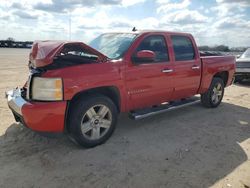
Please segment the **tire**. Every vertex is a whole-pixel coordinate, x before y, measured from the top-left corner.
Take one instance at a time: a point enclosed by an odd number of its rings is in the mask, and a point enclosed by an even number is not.
[[[203,94],[201,94],[201,102],[203,105],[204,106],[208,108],[214,108],[218,106],[221,102],[223,98],[224,94],[224,83],[222,79],[220,78],[214,77],[216,78],[213,78],[212,82],[207,92]]]
[[[94,147],[103,143],[108,140],[114,131],[116,126],[118,113],[117,108],[111,99],[105,96],[101,95],[93,95],[89,96],[81,97],[73,103],[69,112],[69,130],[71,135],[78,144],[82,146],[87,148]]]

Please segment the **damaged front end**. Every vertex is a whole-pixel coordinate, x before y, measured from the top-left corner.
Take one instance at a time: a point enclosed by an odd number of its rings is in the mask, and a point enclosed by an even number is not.
[[[13,114],[17,122],[21,122],[22,124],[35,131],[42,132],[63,132],[65,120],[65,113],[67,105],[67,101],[64,98],[64,93],[63,78],[59,76],[43,76],[50,70],[76,65],[84,64],[99,63],[107,61],[107,57],[84,43],[78,42],[48,41],[38,41],[34,43],[30,53],[29,62],[30,75],[27,81],[22,88],[17,88],[10,91],[6,92],[7,103]]]
[[[35,41],[30,53],[29,64],[30,69],[48,70],[66,67],[69,66],[83,64],[87,64],[104,62],[109,58],[103,54],[87,45],[85,43],[79,42],[52,41]]]

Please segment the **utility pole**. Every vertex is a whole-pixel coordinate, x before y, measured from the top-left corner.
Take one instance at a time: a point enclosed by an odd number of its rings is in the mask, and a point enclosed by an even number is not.
[[[68,27],[69,33],[69,41],[71,41],[71,13],[69,9],[69,29]]]

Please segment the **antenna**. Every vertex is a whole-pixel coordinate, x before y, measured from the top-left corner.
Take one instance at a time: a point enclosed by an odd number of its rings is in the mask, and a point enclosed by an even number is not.
[[[137,31],[136,27],[133,27],[132,31],[135,32]]]

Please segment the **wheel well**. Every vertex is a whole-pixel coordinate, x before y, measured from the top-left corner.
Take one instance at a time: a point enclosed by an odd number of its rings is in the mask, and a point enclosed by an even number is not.
[[[220,78],[223,80],[225,87],[227,85],[228,79],[228,72],[227,71],[223,71],[223,72],[216,73],[214,76],[215,77]]]
[[[120,95],[119,91],[116,87],[112,86],[108,86],[106,87],[100,87],[87,90],[82,91],[78,93],[71,99],[70,104],[72,104],[80,97],[92,95],[97,94],[101,94],[109,98],[113,101],[117,108],[118,112],[120,112]]]

